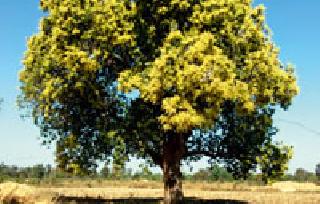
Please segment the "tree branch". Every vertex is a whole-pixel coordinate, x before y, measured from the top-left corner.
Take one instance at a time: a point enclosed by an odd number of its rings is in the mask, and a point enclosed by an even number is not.
[[[150,156],[154,162],[156,164],[161,166],[162,164],[162,158],[161,154],[157,154],[157,153],[149,149],[145,149],[145,152],[150,155]]]

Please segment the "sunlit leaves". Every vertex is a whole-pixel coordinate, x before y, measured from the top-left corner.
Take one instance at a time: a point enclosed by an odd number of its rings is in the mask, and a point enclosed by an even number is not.
[[[110,60],[111,56],[109,54],[115,47],[130,44],[134,44],[134,36],[132,33],[133,25],[129,20],[134,13],[135,6],[132,2],[130,9],[122,3],[115,1],[102,2],[100,1],[84,1],[80,4],[70,0],[61,1],[43,0],[41,3],[41,7],[49,12],[48,16],[42,18],[39,28],[39,33],[31,37],[28,41],[28,48],[23,62],[25,67],[20,74],[21,88],[26,99],[29,102],[33,101],[44,106],[51,106],[55,102],[61,103],[60,99],[69,87],[70,81],[75,81],[76,87],[80,92],[83,87],[82,82],[94,80],[92,78],[101,67],[105,65],[105,61]],[[50,109],[44,107],[43,110]]]
[[[233,1],[221,0],[219,1],[202,1],[198,4],[193,5],[192,15],[189,19],[192,24],[189,30],[179,30],[176,26],[172,26],[159,49],[160,53],[153,61],[146,63],[146,68],[141,71],[130,70],[122,73],[119,79],[120,84],[119,89],[128,92],[134,88],[139,89],[142,98],[155,104],[162,104],[164,113],[159,119],[165,130],[171,129],[184,132],[199,127],[209,127],[218,116],[223,102],[227,100],[236,101],[239,112],[245,114],[259,107],[263,107],[269,103],[273,105],[280,104],[284,106],[290,104],[291,99],[298,91],[293,73],[286,70],[278,59],[279,52],[270,40],[264,20],[264,9],[261,5],[253,9],[250,1]],[[170,101],[177,98],[188,105],[188,111],[181,111],[177,110],[173,113],[168,109]],[[184,123],[185,128],[178,128],[180,121],[190,121],[190,123]],[[181,2],[182,7],[190,7],[190,4]],[[176,21],[172,20],[170,25],[176,25]],[[173,102],[172,107],[177,105]],[[175,1],[170,2],[174,5]]]

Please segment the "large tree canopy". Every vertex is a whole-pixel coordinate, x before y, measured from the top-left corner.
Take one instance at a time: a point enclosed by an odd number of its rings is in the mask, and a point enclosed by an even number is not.
[[[57,142],[57,161],[61,167],[67,167],[74,171],[95,169],[97,160],[105,160],[108,156],[123,157],[131,154],[150,159],[162,168],[164,175],[165,199],[167,203],[173,203],[182,199],[180,163],[184,158],[196,160],[207,155],[216,161],[223,162],[236,177],[247,177],[249,170],[260,167],[265,178],[280,175],[286,168],[286,163],[291,156],[291,148],[272,142],[272,136],[277,132],[272,123],[272,116],[277,105],[287,109],[298,90],[292,66],[282,64],[279,58],[279,50],[272,41],[269,29],[265,23],[263,6],[253,7],[251,0],[107,0],[41,0],[41,9],[48,14],[41,19],[38,33],[29,38],[24,60],[24,68],[20,74],[22,94],[19,105],[29,107],[35,122],[40,128],[44,143]],[[138,99],[132,100],[125,94],[135,90],[139,90]]]

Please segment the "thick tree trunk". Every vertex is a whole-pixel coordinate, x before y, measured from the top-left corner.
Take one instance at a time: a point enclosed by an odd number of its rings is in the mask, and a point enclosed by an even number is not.
[[[178,204],[182,203],[183,196],[182,187],[182,178],[180,170],[180,168],[168,168],[164,173],[164,204]]]
[[[180,169],[180,164],[185,148],[183,135],[170,135],[168,139],[164,144],[163,151],[163,163],[162,168],[163,172],[164,192],[164,204],[178,204],[182,203],[183,196],[182,187],[182,175]]]

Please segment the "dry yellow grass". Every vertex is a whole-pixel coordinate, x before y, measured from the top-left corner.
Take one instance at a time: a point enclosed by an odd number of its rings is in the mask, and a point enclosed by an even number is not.
[[[85,197],[92,198],[115,199],[123,198],[127,199],[138,198],[161,198],[163,193],[161,182],[151,181],[105,181],[97,183],[93,180],[90,184],[91,188],[86,187],[89,183],[78,181],[71,183],[64,183],[63,187],[45,186],[38,187],[12,183],[5,183],[0,185],[0,201],[3,200],[13,198],[17,201],[24,203],[54,203],[60,196],[67,197],[83,198]],[[241,201],[245,201],[249,203],[266,204],[313,204],[320,203],[320,187],[313,184],[302,183],[284,182],[275,183],[271,186],[250,186],[246,184],[224,183],[185,182],[183,188],[186,197],[193,197],[201,199],[209,199],[213,200],[224,199]]]
[[[0,203],[4,202],[9,203],[33,203],[37,204],[46,203],[54,203],[54,200],[57,195],[53,192],[52,192],[47,189],[42,189],[23,184],[19,184],[11,182],[7,182],[7,183],[0,184]]]

